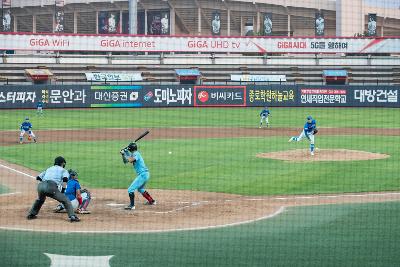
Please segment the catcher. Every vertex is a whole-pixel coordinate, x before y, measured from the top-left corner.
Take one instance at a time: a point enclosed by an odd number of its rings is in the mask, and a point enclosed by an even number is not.
[[[146,205],[155,205],[156,202],[145,189],[145,186],[148,181],[150,177],[149,172],[140,153],[137,150],[137,143],[130,143],[126,148],[121,150],[120,153],[122,157],[124,164],[128,163],[132,163],[133,167],[137,174],[137,176],[128,188],[128,192],[130,201],[129,205],[124,208],[127,210],[131,210],[135,209],[135,198],[134,194],[135,190],[139,191],[146,200],[147,200]]]
[[[309,140],[310,144],[310,152],[311,156],[314,156],[315,143],[314,145],[315,137],[314,137],[318,132],[318,130],[316,126],[316,120],[311,117],[313,116],[307,116],[305,125],[304,125],[302,133],[297,137],[291,137],[289,140],[289,142],[296,141],[296,142],[300,141],[305,137]]]
[[[70,176],[68,180],[67,185],[65,192],[66,197],[70,200],[73,208],[77,213],[82,214],[90,214],[90,211],[87,210],[87,206],[89,205],[91,198],[90,192],[86,189],[82,189],[79,182],[77,178],[79,174],[75,170],[69,169],[68,172]],[[64,204],[60,204],[55,208],[54,212],[58,213],[65,209],[63,205]]]

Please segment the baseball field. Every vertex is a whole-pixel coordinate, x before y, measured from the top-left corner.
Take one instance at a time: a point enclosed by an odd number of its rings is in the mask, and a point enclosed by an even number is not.
[[[260,108],[243,108],[81,109],[45,110],[44,116],[37,116],[35,110],[3,110],[0,114],[0,247],[3,266],[56,266],[62,264],[81,266],[224,266],[399,266],[400,212],[400,109],[383,108],[271,108],[270,128],[258,128]],[[28,221],[26,215],[36,197],[37,174],[52,165],[55,157],[60,155],[64,156],[68,167],[78,170],[80,184],[91,191],[93,198],[88,208],[92,214],[80,215],[81,223],[68,223],[66,214],[58,214],[51,212],[57,203],[48,198],[36,220]],[[146,188],[157,201],[157,206],[146,206],[142,197],[136,193],[137,206],[135,211],[122,210],[128,202],[127,188],[136,176],[131,167],[122,163],[119,150],[147,129],[151,133],[138,142],[139,149],[150,171],[150,180]],[[307,140],[288,144],[289,137],[299,135],[308,114],[317,120],[316,151],[314,156],[309,156]],[[28,115],[39,143],[25,141],[23,145],[18,143],[19,126]]]

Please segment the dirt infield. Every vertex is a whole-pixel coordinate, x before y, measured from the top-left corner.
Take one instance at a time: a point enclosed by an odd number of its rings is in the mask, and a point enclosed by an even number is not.
[[[389,155],[384,154],[361,151],[342,149],[315,149],[315,155],[311,156],[308,149],[296,149],[294,150],[273,152],[265,153],[261,153],[257,154],[257,157],[262,158],[278,159],[279,160],[299,162],[310,161],[346,161],[371,160],[384,159],[389,157]]]
[[[80,215],[82,222],[74,224],[67,222],[67,214],[56,214],[51,211],[58,204],[51,199],[47,200],[36,220],[28,221],[25,216],[36,197],[35,190],[37,183],[34,178],[38,174],[35,171],[0,160],[0,184],[7,186],[10,190],[9,194],[0,195],[0,229],[10,229],[57,232],[145,232],[170,231],[193,229],[204,229],[228,226],[251,222],[275,216],[285,211],[285,207],[309,205],[318,205],[344,203],[359,203],[389,201],[400,201],[400,192],[394,192],[330,195],[254,197],[217,193],[171,190],[149,190],[159,203],[155,206],[146,206],[142,204],[143,200],[142,196],[137,196],[137,209],[133,211],[123,211],[123,206],[127,204],[128,198],[126,190],[99,189],[91,190],[93,199],[89,207],[93,214],[88,215]],[[151,133],[146,139],[209,138],[219,138],[263,136],[289,136],[298,134],[298,129],[282,128],[268,129],[232,128],[171,128],[169,129],[150,129]],[[41,131],[36,132],[40,142],[114,140],[124,140],[131,139],[141,133],[143,129],[95,129],[91,130],[63,130]],[[319,132],[323,135],[400,135],[400,129],[324,129]],[[0,138],[0,146],[13,145],[18,141],[18,133],[14,131],[3,131]]]
[[[248,137],[286,136],[288,137],[299,134],[299,128],[265,128],[261,129],[255,128],[150,128],[150,134],[146,136],[146,140],[159,139],[180,139],[203,138],[225,138]],[[124,128],[122,129],[92,129],[70,130],[43,130],[35,131],[39,142],[63,142],[76,141],[121,140],[131,140],[147,129],[135,128]],[[318,135],[368,135],[391,136],[400,136],[400,129],[396,129],[348,128],[344,129],[328,128],[320,128]],[[14,145],[18,143],[19,131],[2,131],[0,137],[0,146]]]
[[[138,199],[137,209],[133,211],[126,211],[122,208],[128,201],[126,190],[97,189],[92,191],[93,199],[90,208],[93,214],[85,215],[80,215],[82,222],[73,224],[68,222],[66,213],[56,214],[51,211],[57,204],[55,200],[48,199],[43,207],[36,220],[28,221],[25,217],[36,196],[34,192],[37,183],[34,179],[35,172],[20,166],[0,161],[0,183],[7,186],[12,190],[12,194],[0,195],[0,213],[7,216],[2,216],[0,220],[0,229],[8,229],[59,232],[145,232],[172,231],[190,229],[203,229],[241,224],[275,216],[283,212],[286,207],[295,206],[346,203],[359,203],[389,201],[400,201],[400,192],[372,193],[331,195],[295,196],[251,197],[229,194],[171,190],[150,190],[159,203],[155,206],[146,206],[141,203],[142,198]]]

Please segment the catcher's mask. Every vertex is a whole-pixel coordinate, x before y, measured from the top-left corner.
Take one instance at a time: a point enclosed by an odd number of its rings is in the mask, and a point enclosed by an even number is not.
[[[133,142],[134,143],[130,143],[127,148],[130,152],[137,151],[137,144]]]
[[[78,177],[78,175],[77,171],[73,170],[74,169],[69,169],[68,171],[70,175],[71,179],[73,176],[74,178]]]
[[[63,167],[66,165],[66,160],[61,156],[57,157],[56,157],[54,161],[54,165],[57,165]]]

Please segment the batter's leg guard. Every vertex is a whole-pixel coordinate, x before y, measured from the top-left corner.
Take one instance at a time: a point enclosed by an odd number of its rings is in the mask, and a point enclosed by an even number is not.
[[[135,206],[135,197],[134,192],[131,192],[130,194],[129,192],[130,206],[133,207]]]
[[[149,205],[151,205],[155,204],[155,201],[150,195],[147,191],[144,191],[142,194],[145,199],[147,200]]]

